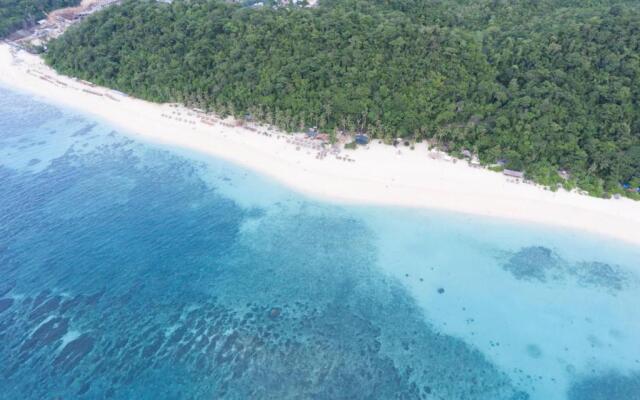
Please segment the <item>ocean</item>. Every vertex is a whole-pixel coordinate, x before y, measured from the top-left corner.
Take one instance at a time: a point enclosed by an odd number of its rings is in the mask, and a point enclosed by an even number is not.
[[[0,399],[253,399],[640,400],[640,248],[578,232],[451,213],[329,203],[306,197],[260,175],[224,161],[191,152],[148,143],[94,118],[0,87]]]

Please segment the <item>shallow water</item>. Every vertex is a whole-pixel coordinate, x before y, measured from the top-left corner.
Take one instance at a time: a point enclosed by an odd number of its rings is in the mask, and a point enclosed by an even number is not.
[[[149,399],[169,398],[284,399],[499,399],[640,400],[640,249],[573,232],[446,213],[322,203],[296,194],[254,173],[216,159],[138,141],[91,118],[0,88],[0,399],[80,398]]]

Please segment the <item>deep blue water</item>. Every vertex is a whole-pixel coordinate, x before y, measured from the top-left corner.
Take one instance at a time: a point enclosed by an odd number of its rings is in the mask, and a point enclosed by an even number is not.
[[[112,398],[117,399],[498,399],[640,400],[640,249],[570,231],[492,221],[462,215],[321,203],[298,195],[254,173],[219,160],[141,142],[90,118],[0,87],[0,399]]]

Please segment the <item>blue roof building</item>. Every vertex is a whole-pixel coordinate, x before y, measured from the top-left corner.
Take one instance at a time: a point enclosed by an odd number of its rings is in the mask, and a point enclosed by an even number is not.
[[[360,145],[365,145],[369,143],[369,139],[368,135],[364,134],[357,134],[355,137],[355,142]]]

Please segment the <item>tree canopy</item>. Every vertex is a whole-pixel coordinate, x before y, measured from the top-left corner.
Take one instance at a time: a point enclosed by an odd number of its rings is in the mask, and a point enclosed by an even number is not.
[[[5,36],[19,29],[33,25],[38,20],[44,17],[46,12],[56,9],[80,4],[80,0],[0,0],[0,37]]]
[[[109,86],[152,101],[176,101],[237,116],[249,114],[290,131],[312,126],[329,131],[336,129],[366,133],[389,141],[396,136],[418,141],[428,139],[454,153],[466,148],[478,154],[485,164],[505,160],[507,167],[525,170],[528,177],[547,185],[577,185],[596,195],[622,191],[623,184],[637,185],[640,178],[640,14],[639,1],[591,0],[327,0],[318,7],[251,7],[214,0],[174,0],[171,4],[142,0],[111,7],[73,28],[51,44],[45,58],[58,71]],[[568,171],[572,178],[565,183],[557,171]]]

